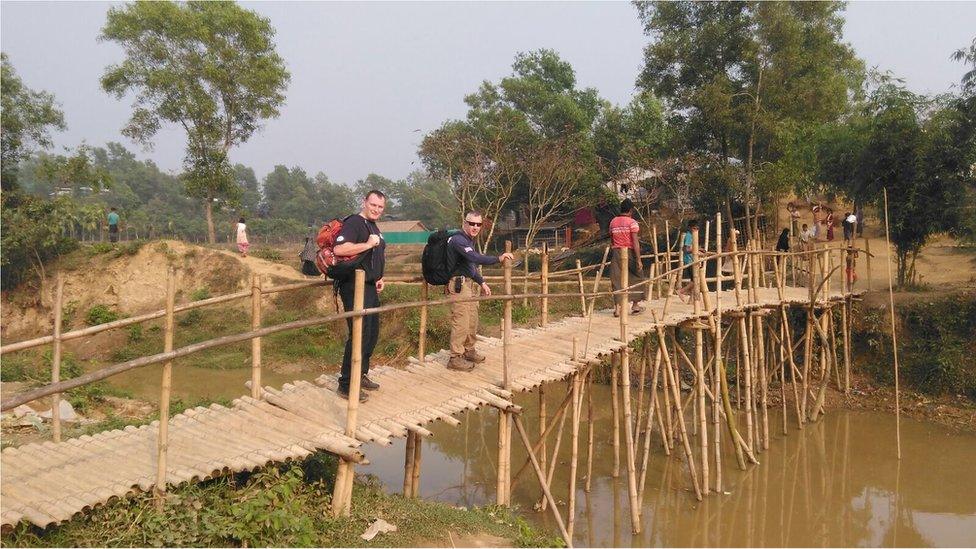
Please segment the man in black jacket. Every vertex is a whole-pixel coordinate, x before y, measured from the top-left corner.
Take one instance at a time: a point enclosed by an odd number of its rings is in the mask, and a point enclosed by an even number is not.
[[[482,228],[483,222],[481,213],[477,211],[468,211],[465,215],[461,232],[450,237],[448,242],[452,252],[457,254],[458,260],[455,275],[447,285],[447,291],[450,296],[458,300],[477,296],[479,287],[483,295],[490,296],[492,292],[478,270],[478,265],[491,265],[514,257],[511,253],[504,253],[498,257],[480,254],[476,249],[474,243]],[[475,364],[485,361],[485,357],[475,350],[476,337],[479,321],[478,302],[453,302],[451,309],[451,332],[450,341],[451,357],[447,365],[448,370],[471,371]]]
[[[345,219],[336,241],[334,251],[337,256],[349,257],[364,254],[361,258],[360,268],[365,271],[364,308],[371,308],[380,306],[378,294],[382,292],[384,287],[383,275],[385,264],[385,242],[376,223],[385,209],[386,195],[380,191],[371,189],[363,200],[361,211]],[[369,362],[377,341],[379,330],[379,314],[373,314],[363,317],[362,351],[362,369],[361,388],[368,391],[379,389],[379,385],[368,378]],[[338,395],[348,398],[351,371],[352,337],[352,318],[346,320],[349,332],[345,347],[341,372],[338,382]],[[336,280],[338,293],[347,312],[354,308],[355,277],[351,276],[342,280]],[[368,398],[365,392],[360,391],[360,401],[365,402]]]

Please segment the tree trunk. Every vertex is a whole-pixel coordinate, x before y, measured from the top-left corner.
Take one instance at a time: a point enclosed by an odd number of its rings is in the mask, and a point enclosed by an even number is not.
[[[207,226],[208,236],[208,243],[212,244],[216,244],[215,235],[215,230],[213,221],[212,210],[212,199],[208,197],[205,201],[205,210]]]

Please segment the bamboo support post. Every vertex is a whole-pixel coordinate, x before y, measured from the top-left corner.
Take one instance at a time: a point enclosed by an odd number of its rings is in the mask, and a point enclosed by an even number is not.
[[[537,445],[539,448],[541,464],[543,470],[547,469],[547,446],[546,442],[547,428],[547,414],[548,414],[545,389],[545,383],[539,385],[539,438]]]
[[[172,376],[172,360],[164,363],[162,372],[160,405],[160,411],[157,446],[157,464],[155,492],[157,504],[162,504],[162,497],[166,492],[166,466],[168,450],[168,433]],[[166,309],[164,339],[164,352],[170,352],[173,348],[174,339],[175,277],[174,271],[171,267],[167,272],[166,293]]]
[[[897,334],[893,294],[893,283],[891,267],[892,252],[891,248],[889,232],[889,220],[887,190],[884,187],[883,192],[885,212],[885,231],[887,262],[886,260],[888,284],[890,317],[892,334],[892,344],[894,364],[896,428],[896,457],[901,460],[900,413],[899,363],[898,358]]]
[[[613,467],[610,475],[614,478],[619,477],[620,455],[619,449],[620,443],[619,432],[620,428],[618,384],[619,374],[619,353],[614,351],[611,355],[611,396],[612,414],[613,434],[612,438],[613,458]]]
[[[547,296],[549,292],[549,253],[548,244],[544,242],[541,258],[541,293],[543,296],[541,299],[541,327],[545,328],[548,324],[549,310],[549,300]]]
[[[408,431],[406,436],[404,469],[403,490],[403,496],[406,498],[411,498],[415,495],[412,493],[413,485],[412,479],[413,475],[413,465],[415,456],[414,447],[416,443],[416,439],[417,435],[412,431]]]
[[[420,490],[419,492],[422,454],[423,437],[415,433],[414,457],[412,465],[413,466],[411,478],[411,497],[416,498],[420,498]]]
[[[584,316],[586,315],[586,304],[584,282],[583,272],[582,270],[581,261],[577,258],[576,265],[578,286],[580,297],[581,315]]]
[[[570,537],[573,535],[575,523],[576,489],[579,437],[579,432],[581,415],[582,379],[579,371],[572,375],[572,422],[570,468],[568,480],[567,530]]]
[[[543,472],[540,466],[535,454],[532,450],[532,446],[520,418],[516,415],[514,418],[514,424],[517,430],[537,476],[541,488],[559,528],[567,547],[572,547],[572,538],[569,534],[563,521],[550,490]]]
[[[695,333],[695,369],[697,378],[696,383],[697,421],[701,455],[701,491],[707,494],[710,490],[708,431],[707,423],[703,350],[703,329],[700,322],[696,322]],[[704,298],[707,294],[707,288],[704,281],[704,269],[698,261],[700,257],[698,228],[694,228],[692,232],[692,246],[693,278],[696,288],[692,294],[694,302],[694,311],[696,319],[703,313],[698,298],[699,293]]]
[[[870,239],[864,236],[864,247],[866,258],[866,269],[867,289],[869,292],[873,290],[872,283],[872,256],[870,252]],[[886,253],[890,254],[890,250]],[[888,257],[889,261],[890,261],[890,256]]]
[[[587,401],[587,467],[586,480],[584,490],[587,494],[591,491],[593,470],[594,440],[594,424],[592,388],[592,371],[588,371],[586,375],[586,386],[585,390]]]
[[[356,438],[359,400],[361,387],[362,365],[362,354],[363,316],[353,317],[351,335],[351,366],[346,415],[345,435],[351,438]],[[354,474],[354,463],[340,458],[332,502],[332,512],[334,516],[349,516],[351,512],[351,503]],[[354,288],[353,311],[362,311],[364,306],[365,271],[355,270]]]
[[[511,454],[510,442],[511,438],[510,434],[511,416],[503,410],[499,410],[498,437],[498,453],[496,495],[496,504],[501,505],[508,505],[511,482],[510,460]],[[503,347],[503,389],[511,390],[510,366],[511,362],[512,314],[512,301],[509,299],[504,302],[502,331]],[[512,295],[512,268],[510,259],[506,259],[503,264],[504,270],[504,291],[506,295]],[[511,241],[505,241],[505,253],[511,253],[512,245]],[[524,260],[528,262],[528,255]]]
[[[252,361],[251,382],[251,397],[255,399],[261,399],[262,358],[261,337],[256,337],[251,340],[251,357]],[[262,311],[261,312],[262,300],[261,285],[257,274],[252,274],[251,281],[251,326],[252,330],[256,330],[261,327],[261,323]]]
[[[60,381],[60,372],[62,353],[62,341],[61,337],[63,312],[63,294],[64,282],[63,275],[59,273],[57,278],[54,302],[53,329],[53,335],[54,339],[52,353],[51,382],[56,383]],[[61,418],[60,409],[61,393],[56,393],[51,396],[52,438],[56,443],[61,441]]]
[[[624,426],[628,479],[628,490],[631,507],[632,532],[636,534],[641,532],[640,519],[640,509],[637,503],[637,494],[633,421],[630,386],[631,388],[629,361],[630,350],[627,344],[628,339],[629,299],[629,272],[629,248],[621,248],[621,281],[620,286],[625,292],[622,296],[622,303],[620,311],[620,337],[624,344],[621,350],[620,366],[622,402],[624,411]],[[639,255],[634,259],[640,261]]]
[[[850,295],[846,295],[841,309],[842,341],[844,348],[843,352],[844,368],[844,381],[843,388],[846,395],[850,395],[850,387],[851,347],[850,329],[850,318],[851,312],[850,310],[852,301]]]
[[[657,280],[657,276],[664,271],[660,267],[660,257],[656,224],[652,226],[652,248],[654,256],[654,260],[651,266],[651,277],[655,279],[654,286],[654,294],[650,297],[660,298],[662,289],[660,280]]]
[[[715,492],[722,494],[722,463],[720,413],[720,398],[721,384],[718,376],[723,371],[721,366],[722,356],[722,318],[721,295],[723,279],[721,265],[721,255],[723,251],[722,230],[722,219],[720,211],[716,216],[716,248],[715,271],[716,275],[715,292],[715,312],[714,319],[715,325],[713,354],[714,352],[714,363],[712,369],[712,413],[715,465]]]
[[[428,307],[427,303],[429,296],[429,286],[425,279],[421,286],[420,297],[422,302],[424,302],[420,309],[418,348],[418,358],[422,365],[426,360],[426,345],[427,333]]]

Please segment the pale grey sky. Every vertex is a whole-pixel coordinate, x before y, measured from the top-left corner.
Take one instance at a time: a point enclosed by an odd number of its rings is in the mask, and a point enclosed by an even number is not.
[[[645,42],[634,8],[627,2],[243,2],[269,19],[277,30],[277,45],[293,76],[280,117],[271,121],[247,143],[232,151],[232,161],[252,166],[260,179],[276,164],[301,167],[311,174],[322,171],[335,181],[352,183],[372,172],[399,179],[420,166],[415,152],[422,135],[448,119],[464,116],[463,96],[475,90],[483,79],[495,81],[508,73],[516,52],[551,47],[575,67],[579,85],[597,87],[602,97],[623,104],[632,96]],[[168,171],[179,171],[185,142],[181,131],[171,127],[159,133],[154,150],[145,153],[119,133],[130,113],[129,101],[117,101],[100,90],[98,80],[106,66],[121,59],[121,50],[113,44],[96,41],[110,2],[19,2],[7,0],[0,3],[0,46],[29,87],[51,91],[62,105],[70,129],[56,136],[57,146],[100,145],[116,140]],[[965,69],[949,59],[950,52],[969,44],[976,32],[976,2],[853,2],[848,6],[845,37],[868,65],[891,71],[916,92],[940,93],[957,84]]]

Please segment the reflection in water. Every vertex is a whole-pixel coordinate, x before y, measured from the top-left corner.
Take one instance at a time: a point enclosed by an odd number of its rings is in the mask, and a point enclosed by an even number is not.
[[[712,494],[697,503],[690,485],[688,473],[678,453],[671,458],[664,457],[658,437],[649,461],[642,515],[643,532],[631,534],[625,471],[619,478],[611,478],[612,458],[609,386],[593,385],[595,446],[592,491],[584,494],[582,481],[577,486],[576,545],[588,546],[976,546],[976,477],[973,473],[976,436],[953,434],[936,425],[904,420],[902,424],[903,460],[894,458],[894,418],[885,414],[836,410],[798,432],[793,424],[787,437],[777,428],[769,450],[757,456],[762,464],[738,471],[730,444],[723,447],[723,494]],[[494,503],[497,414],[493,409],[467,413],[458,429],[440,423],[431,428],[435,435],[425,441],[420,497],[469,507]],[[400,440],[390,448],[369,447],[366,451],[372,464],[361,471],[376,475],[392,493],[402,486],[404,441]],[[550,514],[532,510],[541,495],[535,476],[528,468],[513,486],[513,501],[527,517],[557,531]],[[565,433],[552,491],[563,512],[568,498],[569,432]],[[537,435],[537,394],[520,396],[530,435]],[[513,450],[513,476],[527,456],[518,443]],[[558,389],[547,391],[552,411],[562,397]],[[585,474],[585,451],[580,451],[580,477]],[[770,426],[782,424],[770,417]]]

